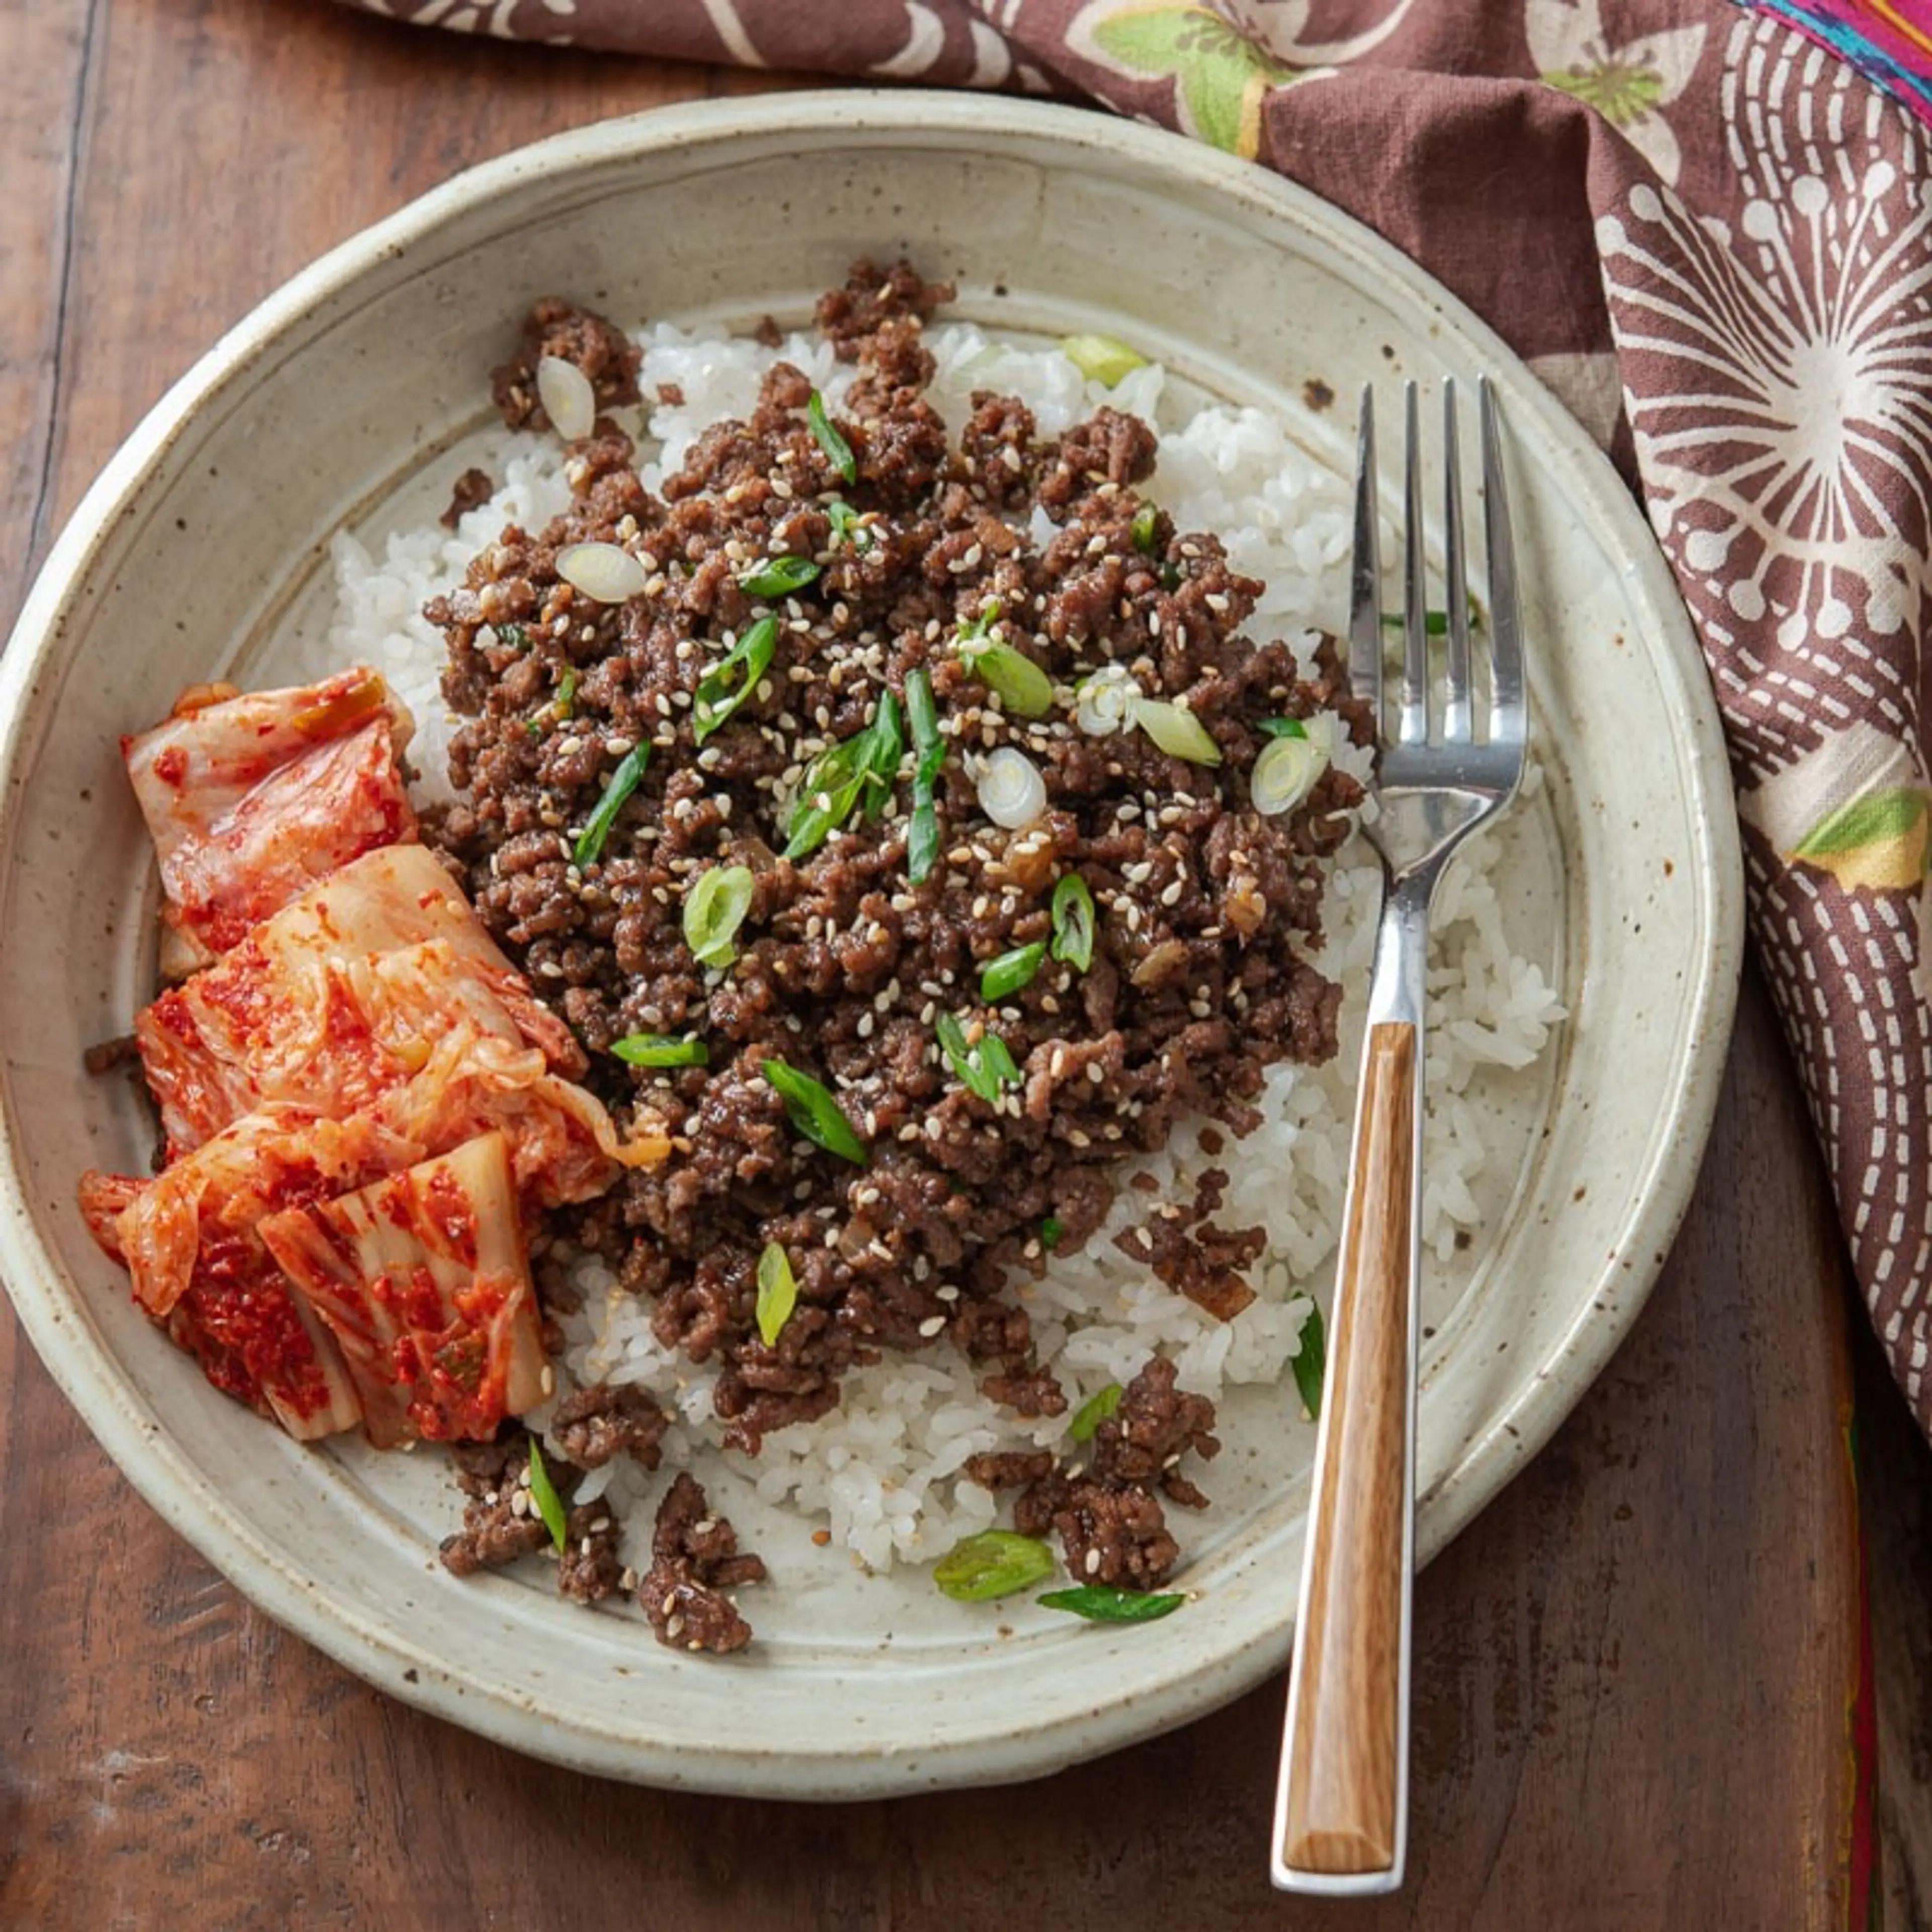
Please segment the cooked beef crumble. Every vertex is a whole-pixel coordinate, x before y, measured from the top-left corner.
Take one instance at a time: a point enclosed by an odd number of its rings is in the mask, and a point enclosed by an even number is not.
[[[680,1472],[659,1506],[654,1528],[652,1565],[637,1588],[638,1600],[662,1644],[695,1652],[725,1654],[745,1648],[753,1634],[750,1626],[724,1592],[739,1585],[764,1580],[766,1568],[757,1555],[739,1552],[736,1534],[730,1522],[710,1512],[704,1489],[686,1472]]]
[[[1016,398],[980,393],[956,443],[923,392],[934,368],[921,327],[952,290],[861,262],[817,317],[854,379],[826,428],[808,379],[782,361],[769,371],[753,415],[706,430],[655,495],[639,479],[631,439],[607,416],[569,454],[573,506],[541,533],[511,528],[428,612],[447,635],[455,803],[428,829],[491,932],[591,1049],[593,1082],[615,1112],[668,1128],[677,1152],[559,1228],[651,1302],[660,1340],[722,1366],[714,1400],[735,1447],[835,1407],[842,1372],[881,1352],[952,1343],[982,1370],[986,1392],[1027,1416],[1064,1410],[1007,1281],[1087,1242],[1108,1212],[1124,1158],[1162,1146],[1181,1117],[1205,1114],[1246,1132],[1268,1065],[1332,1056],[1339,992],[1313,969],[1322,873],[1360,789],[1331,766],[1292,812],[1258,813],[1247,782],[1272,722],[1335,712],[1358,741],[1367,735],[1328,640],[1302,675],[1288,647],[1242,634],[1262,586],[1233,570],[1215,536],[1183,532],[1140,494],[1157,453],[1148,426],[1108,408],[1054,438]],[[1153,1487],[1195,1501],[1170,1464],[1186,1448],[1212,1454],[1212,1409],[1154,1363],[1112,1427],[1126,1444],[1143,1407],[1181,1418],[1159,1466],[1130,1468],[1124,1447],[1083,1475],[1033,1471],[1022,1509],[1062,1532],[1078,1574],[1134,1583],[1165,1574],[1174,1557]],[[1173,1286],[1225,1318],[1244,1306],[1259,1233],[1210,1226],[1223,1176],[1191,1205],[1167,1203],[1122,1240]],[[602,319],[553,301],[540,305],[496,388],[507,421],[538,422],[532,372],[543,353],[577,360],[605,406],[636,395],[637,356]],[[928,682],[944,755],[931,791],[938,858],[917,882],[909,858],[919,750],[906,724],[878,783],[861,780],[842,816],[817,760],[908,712],[908,681]],[[1109,667],[1147,699],[1181,705],[1212,740],[1215,763],[1175,758],[1133,724],[1098,736],[1075,716],[1082,681]],[[687,895],[722,866],[748,869],[751,902],[726,959],[701,964],[682,928]],[[860,1144],[861,1162],[805,1138],[764,1069],[777,1060],[823,1084]],[[771,661],[723,723],[699,738],[705,677],[767,615],[777,626]],[[1022,752],[1044,782],[1045,808],[1018,830],[991,823],[977,789],[991,753]],[[618,545],[641,566],[641,592],[607,605],[564,580],[560,554],[584,542]],[[989,639],[1046,674],[1054,702],[1037,716],[992,689],[970,646]],[[1054,886],[1077,874],[1095,908],[1090,964],[1053,957]],[[758,1324],[759,1260],[776,1246],[796,1281],[796,1307],[770,1340]],[[634,1066],[610,1050],[636,1035],[702,1043],[702,1064]],[[594,854],[577,849],[616,773],[647,758]],[[987,963],[1032,946],[1045,954],[1024,983],[982,997]],[[801,850],[795,814],[819,802],[838,823],[815,848]],[[783,558],[794,588],[746,584]],[[976,1054],[999,1043],[1012,1058],[1011,1081]],[[967,1064],[937,1034],[957,1022]]]
[[[964,1466],[968,1479],[991,1490],[1020,1489],[1014,1512],[1015,1525],[1024,1534],[1060,1536],[1070,1572],[1080,1580],[1138,1589],[1153,1588],[1166,1580],[1180,1552],[1155,1490],[1187,1508],[1204,1508],[1208,1498],[1178,1466],[1190,1452],[1209,1460],[1220,1452],[1214,1406],[1207,1398],[1178,1389],[1174,1364],[1154,1356],[1126,1388],[1113,1414],[1098,1423],[1087,1462],[1060,1462],[1048,1451],[975,1455]]]

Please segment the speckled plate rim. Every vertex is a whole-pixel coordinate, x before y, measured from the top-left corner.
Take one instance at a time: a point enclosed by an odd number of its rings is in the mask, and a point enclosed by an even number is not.
[[[430,242],[443,224],[539,178],[633,155],[711,145],[723,154],[747,130],[806,140],[922,134],[994,144],[1013,137],[1060,147],[1069,158],[1116,156],[1203,189],[1264,220],[1288,212],[1372,278],[1420,305],[1502,379],[1507,410],[1521,442],[1534,436],[1538,466],[1624,523],[1632,602],[1652,629],[1649,662],[1682,719],[1673,748],[1682,790],[1693,802],[1701,965],[1672,1018],[1684,1042],[1684,1078],[1658,1117],[1634,1212],[1600,1277],[1616,1288],[1581,1300],[1564,1343],[1466,1442],[1451,1473],[1426,1494],[1419,1544],[1425,1558],[1443,1546],[1546,1438],[1634,1320],[1687,1205],[1717,1100],[1742,953],[1742,876],[1720,734],[1696,645],[1666,568],[1601,454],[1492,332],[1397,250],[1294,185],[1195,143],[1080,110],[988,97],[839,90],[668,108],[559,136],[470,170],[334,250],[266,300],[171,389],[106,466],[60,537],[27,601],[0,668],[0,840],[10,851],[19,795],[46,721],[40,696],[107,538],[189,424],[318,303]],[[24,1100],[10,1070],[0,1101],[0,1263],[17,1312],[43,1360],[106,1450],[158,1512],[266,1611],[362,1676],[424,1708],[519,1748],[597,1772],[670,1785],[804,1797],[847,1797],[1040,1774],[1205,1712],[1278,1668],[1287,1651],[1288,1584],[1265,1642],[1214,1646],[1072,1718],[1066,1710],[1012,1712],[1004,1721],[965,1727],[912,1756],[855,1750],[848,1736],[795,1734],[772,1748],[702,1738],[632,1739],[575,1718],[561,1725],[543,1695],[478,1685],[379,1606],[329,1600],[237,1512],[157,1423],[146,1398],[75,1306],[16,1155]],[[1118,1638],[1100,1636],[1089,1648],[1127,1662]]]

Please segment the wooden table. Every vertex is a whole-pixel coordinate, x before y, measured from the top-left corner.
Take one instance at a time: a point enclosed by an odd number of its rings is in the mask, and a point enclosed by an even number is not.
[[[160,1524],[95,1448],[10,1323],[0,1330],[0,1924],[9,1928],[610,1926],[760,1932],[795,1928],[1341,1927],[1840,1928],[1846,1923],[1853,1778],[1849,1725],[1858,1665],[1856,1534],[1847,1450],[1847,1302],[1835,1229],[1782,1048],[1756,982],[1748,984],[1715,1136],[1690,1217],[1637,1331],[1555,1442],[1420,1582],[1412,1882],[1398,1900],[1329,1910],[1275,1898],[1264,1876],[1280,1682],[1171,1736],[1032,1786],[826,1808],[664,1795],[556,1772],[392,1702],[280,1632]],[[0,177],[0,620],[9,620],[53,532],[96,469],[164,386],[229,323],[320,250],[468,164],[561,128],[679,98],[782,84],[772,77],[471,41],[286,0],[42,0],[4,14]]]

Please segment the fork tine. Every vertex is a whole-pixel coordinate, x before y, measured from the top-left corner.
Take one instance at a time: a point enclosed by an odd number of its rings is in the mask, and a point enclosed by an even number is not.
[[[1382,632],[1381,574],[1378,539],[1379,522],[1372,385],[1364,384],[1361,394],[1358,449],[1353,555],[1350,583],[1349,676],[1354,694],[1371,706],[1378,735],[1381,730],[1384,651]]]
[[[1460,444],[1456,390],[1453,378],[1444,383],[1445,597],[1448,622],[1448,658],[1442,734],[1445,742],[1467,743],[1472,737],[1471,643],[1460,483]]]
[[[1418,385],[1412,380],[1406,384],[1405,538],[1403,617],[1404,650],[1398,736],[1403,745],[1426,745],[1428,737],[1428,659],[1422,471]]]
[[[1478,384],[1482,434],[1492,662],[1490,742],[1522,744],[1526,730],[1521,621],[1514,548],[1493,388],[1486,376]]]

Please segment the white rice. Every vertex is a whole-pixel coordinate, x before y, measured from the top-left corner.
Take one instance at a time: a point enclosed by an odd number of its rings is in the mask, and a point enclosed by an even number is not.
[[[871,1568],[928,1561],[996,1518],[996,1499],[958,1474],[980,1451],[1063,1444],[1072,1414],[1108,1383],[1127,1382],[1154,1351],[1174,1360],[1182,1386],[1219,1399],[1238,1385],[1284,1382],[1312,1306],[1326,1300],[1340,1219],[1359,1022],[1344,1022],[1342,1052],[1325,1069],[1273,1068],[1259,1104],[1265,1124],[1210,1158],[1192,1126],[1140,1166],[1157,1184],[1154,1196],[1122,1184],[1112,1216],[1082,1252],[1057,1256],[1044,1280],[1018,1283],[1043,1364],[1066,1389],[1066,1414],[1028,1423],[984,1400],[968,1366],[944,1346],[849,1373],[833,1414],[772,1434],[755,1462],[724,1450],[710,1400],[717,1371],[667,1354],[652,1336],[649,1310],[590,1276],[581,1312],[566,1320],[565,1368],[576,1382],[635,1382],[673,1413],[665,1460],[706,1477],[733,1466],[772,1508],[813,1518]],[[928,332],[938,367],[930,399],[956,428],[976,388],[1019,394],[1053,435],[1106,401],[1152,421],[1162,433],[1159,469],[1148,490],[1186,530],[1220,533],[1234,567],[1268,586],[1248,632],[1307,650],[1314,626],[1339,628],[1345,609],[1351,514],[1346,488],[1258,410],[1177,404],[1158,366],[1136,370],[1109,392],[1086,380],[1058,349],[997,342],[968,324]],[[1444,883],[1433,922],[1426,1082],[1424,1241],[1444,1262],[1475,1227],[1486,1157],[1484,1084],[1538,1057],[1562,1010],[1541,968],[1512,950],[1480,838]],[[336,539],[338,611],[327,642],[331,663],[362,660],[379,665],[418,717],[421,796],[447,795],[442,755],[449,726],[436,691],[443,640],[420,613],[510,521],[538,530],[569,500],[552,439],[506,432],[475,458],[502,485],[451,532],[436,526],[389,536],[378,556],[350,535]],[[750,412],[763,372],[778,356],[795,363],[836,404],[852,376],[816,338],[796,334],[776,348],[661,323],[641,332],[643,394],[670,385],[682,400],[647,408],[640,476],[655,491],[695,436],[722,416]],[[1112,1244],[1155,1199],[1191,1199],[1193,1175],[1214,1165],[1232,1175],[1220,1222],[1267,1230],[1252,1306],[1225,1324],[1174,1293]],[[1358,998],[1367,976],[1380,885],[1371,854],[1358,842],[1332,873],[1324,909],[1329,943],[1318,964]],[[661,1484],[626,1463],[594,1474],[586,1491],[644,1510]],[[758,1547],[760,1532],[735,1484],[733,1514],[746,1545]]]

